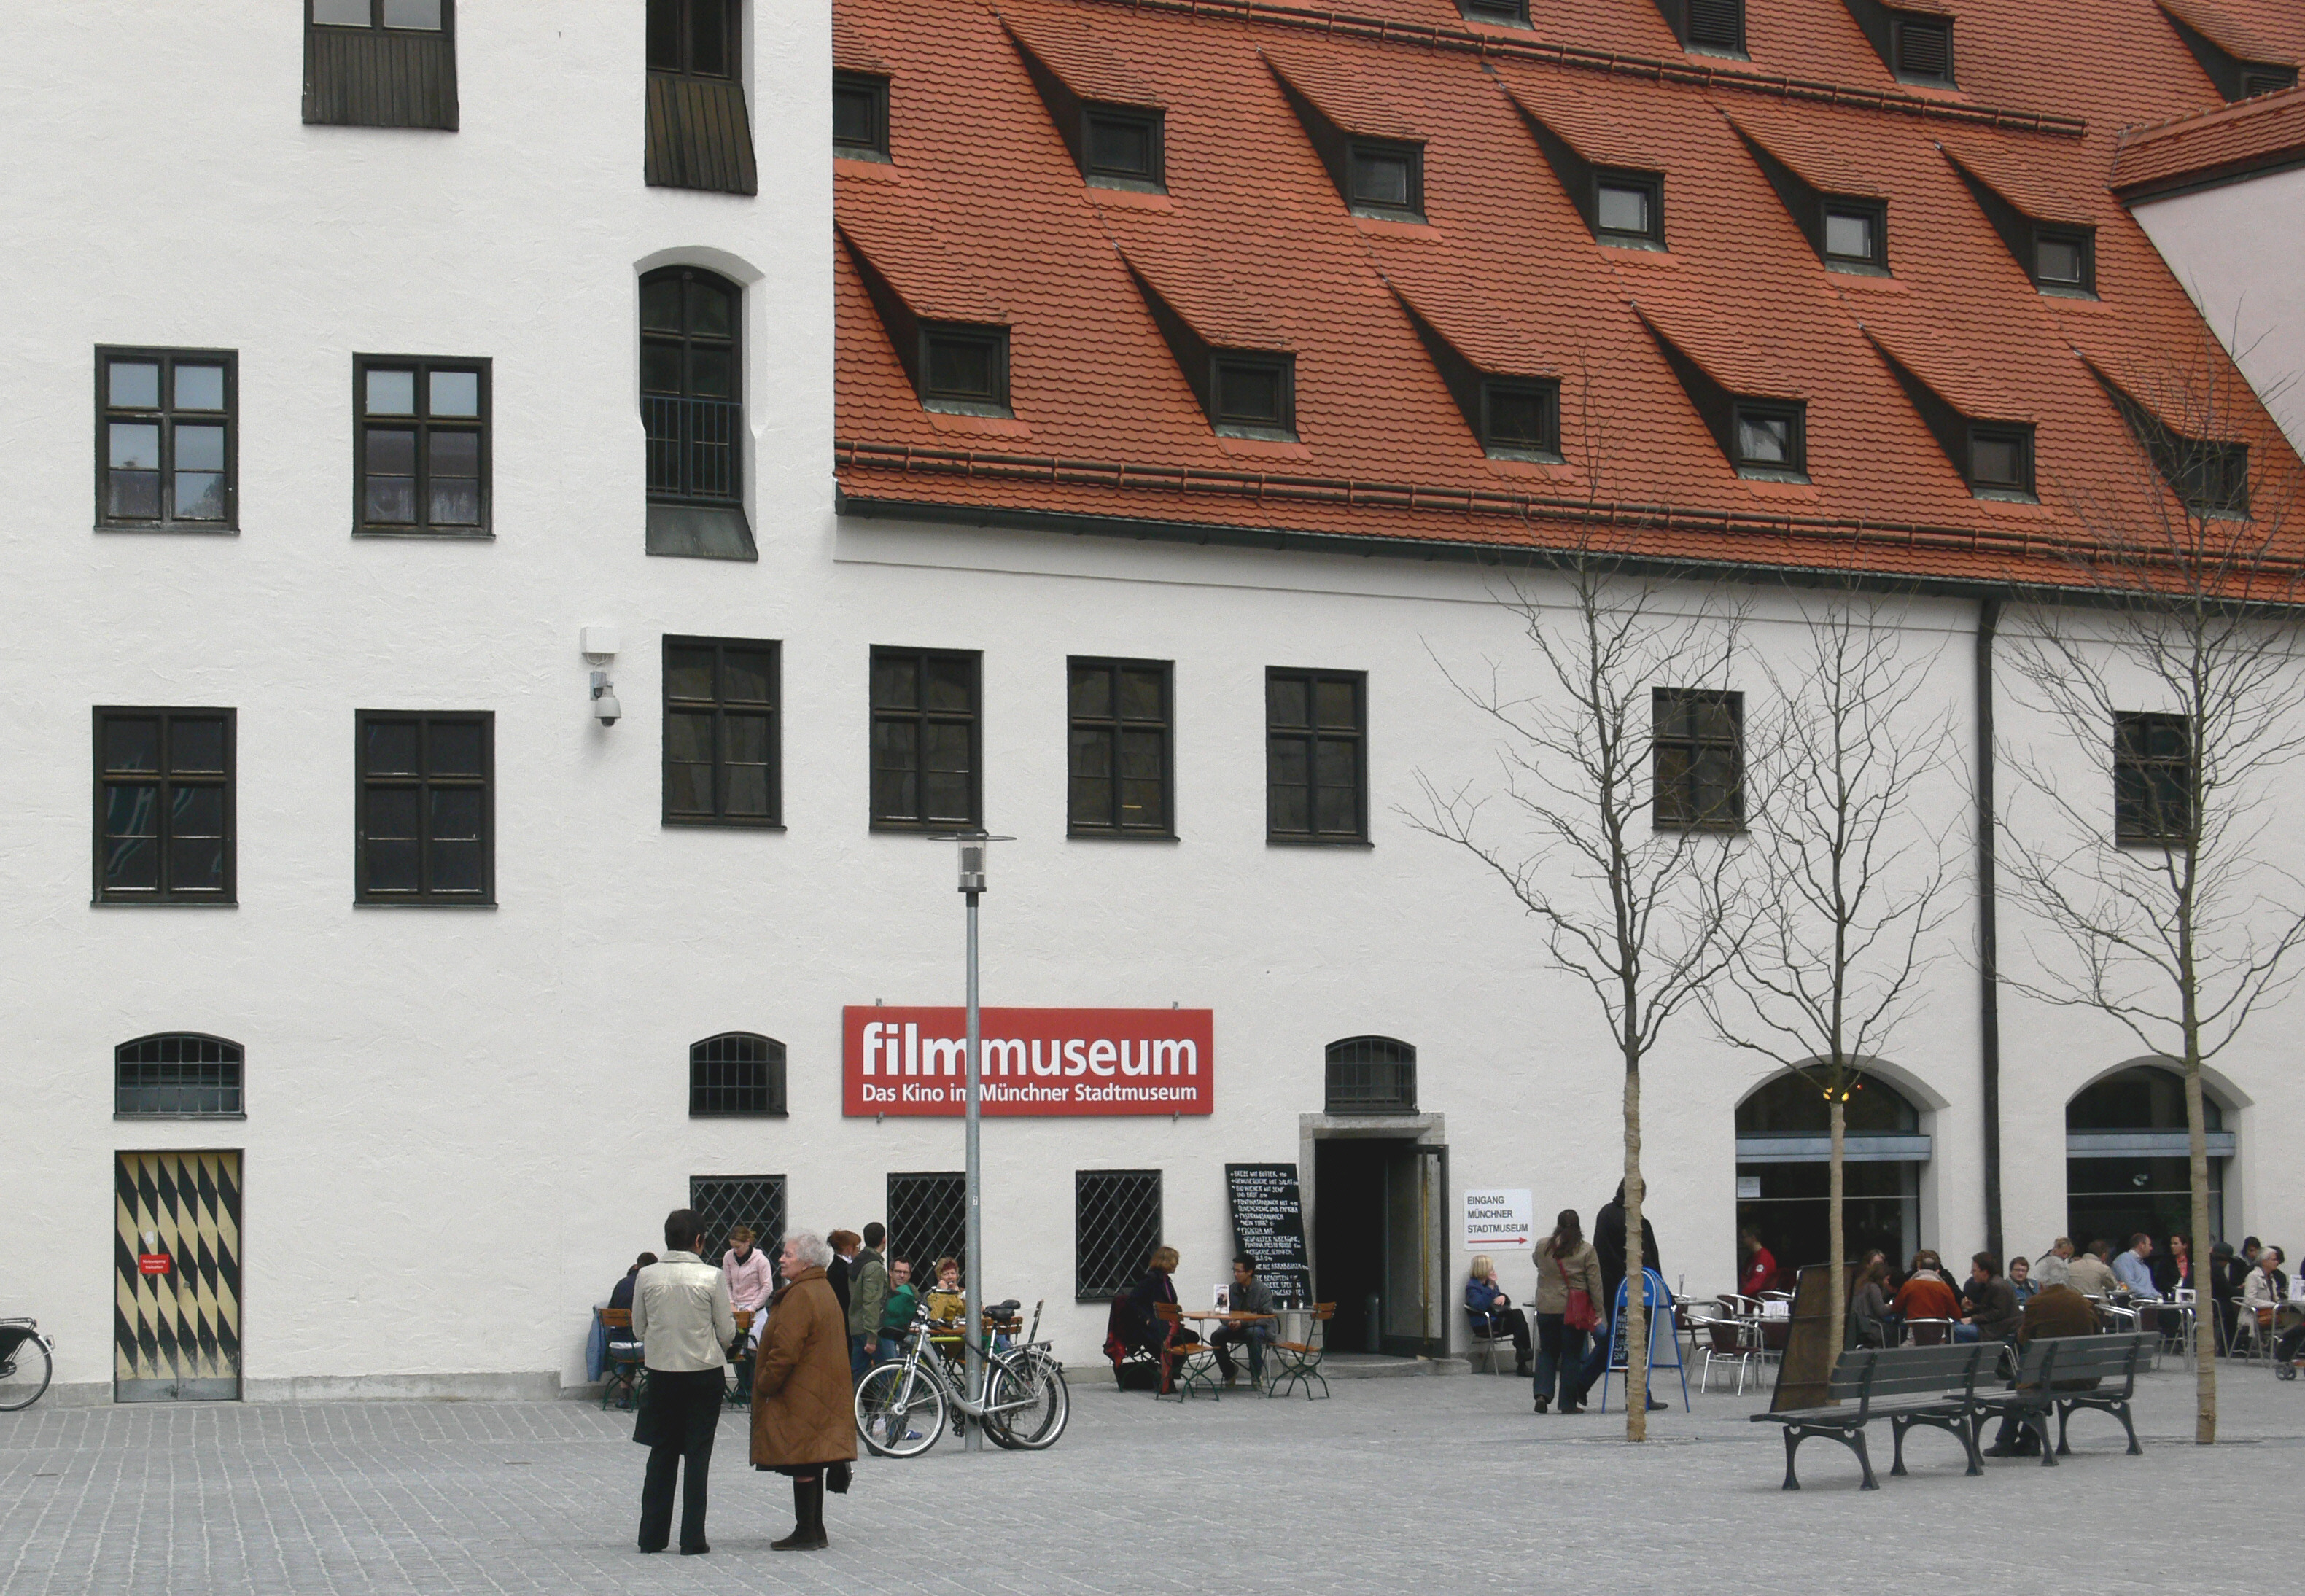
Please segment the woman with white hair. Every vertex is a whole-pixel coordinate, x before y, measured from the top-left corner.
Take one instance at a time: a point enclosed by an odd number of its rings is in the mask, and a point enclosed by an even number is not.
[[[788,1232],[779,1266],[784,1283],[770,1298],[756,1357],[751,1416],[751,1460],[757,1469],[775,1471],[792,1479],[796,1523],[793,1534],[771,1543],[777,1550],[821,1549],[829,1544],[822,1518],[826,1488],[845,1493],[856,1452],[846,1321],[826,1273],[834,1253],[827,1240],[812,1231]]]

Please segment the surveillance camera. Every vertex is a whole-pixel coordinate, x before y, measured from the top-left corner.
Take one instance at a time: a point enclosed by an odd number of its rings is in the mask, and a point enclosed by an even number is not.
[[[591,693],[594,715],[603,726],[613,726],[621,716],[621,707],[605,671],[594,671],[591,675]]]

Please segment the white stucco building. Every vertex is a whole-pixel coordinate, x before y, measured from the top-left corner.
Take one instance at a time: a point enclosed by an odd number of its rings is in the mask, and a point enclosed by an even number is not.
[[[0,851],[13,1057],[0,1080],[0,1314],[33,1313],[59,1340],[61,1398],[533,1392],[583,1386],[590,1313],[674,1207],[696,1199],[717,1225],[891,1226],[909,1251],[948,1246],[959,1121],[869,1112],[844,1094],[843,1011],[958,1004],[963,920],[945,828],[1001,832],[983,912],[987,1004],[1109,1013],[1047,1033],[1138,1040],[1205,1010],[1209,1110],[989,1119],[987,1294],[1042,1300],[1064,1357],[1094,1362],[1110,1291],[1165,1237],[1204,1299],[1233,1249],[1225,1165],[1297,1165],[1316,1279],[1350,1338],[1372,1292],[1393,1351],[1462,1344],[1460,1193],[1495,1186],[1591,1217],[1620,1177],[1620,1068],[1597,1013],[1496,880],[1412,825],[1422,787],[1493,779],[1496,734],[1444,671],[1536,683],[1492,563],[1541,555],[1602,503],[1689,611],[1725,595],[1748,612],[1731,690],[1756,694],[1802,646],[1802,566],[1852,569],[1908,598],[1906,644],[1961,751],[1918,802],[1965,873],[1980,611],[2070,526],[2065,496],[2129,480],[2116,350],[2182,343],[2199,327],[2173,278],[2103,185],[2113,131],[2211,95],[2173,34],[2115,87],[2030,72],[2020,0],[1963,10],[1962,78],[1928,86],[1853,6],[1804,4],[1805,45],[1754,2],[1748,63],[1715,63],[1645,7],[1580,42],[1611,59],[1670,58],[1667,80],[1528,55],[1510,20],[1440,4],[1426,24],[1494,42],[1512,101],[1461,51],[1059,0],[991,13],[566,0],[325,0],[177,11],[100,0],[4,27],[5,176],[10,312],[0,325],[9,681]],[[2113,1027],[2000,996],[1998,1155],[1989,1152],[1974,889],[1965,885],[1883,1085],[1867,1232],[1902,1247],[2041,1249],[2093,1195],[2068,1159],[2128,1160],[2165,1198],[2166,1119],[2067,1126],[2071,1102],[2137,1058]],[[1739,1211],[1794,1257],[1817,1225],[1815,1150],[1761,1098],[1775,1071],[1719,1043],[1690,1012],[1646,1076],[1649,1202],[1668,1279],[1708,1294],[1731,1284]],[[2224,1232],[2305,1235],[2283,1155],[2305,1126],[2290,1006],[2216,1066]],[[1163,111],[1167,168],[1102,186],[1046,120],[1064,101]],[[1417,216],[1331,191],[1319,141],[1360,118],[1374,150],[1416,148]],[[1654,240],[1616,237],[1561,174],[1656,166]],[[1185,361],[1282,351],[1287,376],[1245,423]],[[1804,233],[1799,205],[1848,191],[1875,208],[1862,261]],[[1737,74],[1843,81],[1870,102],[1791,109]],[[2012,251],[2003,212],[2070,245],[2086,284]],[[2252,470],[2292,472],[2295,455],[2252,413]],[[1467,435],[1463,393],[1528,406]],[[1222,182],[1219,122],[1266,170]],[[1520,271],[1478,315],[1449,285]],[[2101,749],[2069,748],[2072,781],[2112,786]],[[2047,737],[2004,700],[2003,735]]]

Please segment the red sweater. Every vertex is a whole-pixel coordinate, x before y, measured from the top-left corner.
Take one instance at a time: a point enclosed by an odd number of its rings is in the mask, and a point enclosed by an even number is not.
[[[1776,1261],[1765,1247],[1756,1247],[1740,1278],[1739,1294],[1749,1297],[1772,1285],[1777,1272]]]
[[[1907,1320],[1926,1319],[1961,1320],[1961,1312],[1959,1299],[1952,1289],[1933,1275],[1917,1275],[1900,1288],[1892,1303],[1894,1310]]]

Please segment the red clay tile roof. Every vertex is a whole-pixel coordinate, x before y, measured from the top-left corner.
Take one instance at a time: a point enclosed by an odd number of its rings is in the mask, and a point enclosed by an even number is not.
[[[1894,83],[1839,0],[1775,0],[1748,7],[1749,64],[1682,54],[1650,0],[1539,3],[1533,30],[1464,23],[1449,0],[1357,0],[1354,16],[1202,0],[835,0],[836,59],[882,61],[891,75],[891,165],[837,164],[838,477],[849,512],[1016,517],[1187,537],[1217,528],[1362,548],[1393,544],[1557,548],[1598,522],[1614,547],[1663,558],[1866,570],[1956,582],[2065,579],[2060,551],[2089,543],[2091,514],[2154,514],[2128,429],[2090,364],[2136,393],[2180,370],[2239,382],[2190,302],[2108,188],[2118,129],[2212,106],[2217,93],[2151,0],[2099,0],[2046,22],[2036,0],[1962,0],[1956,29],[1957,91],[1914,91]],[[866,256],[920,314],[1000,321],[1010,328],[1013,421],[924,412],[866,292],[852,251]],[[1294,352],[1297,444],[1216,437],[1135,284],[1140,274],[1209,343]],[[1114,83],[1165,109],[1166,193],[1087,186],[1029,79],[1016,38],[1085,95]],[[1486,371],[1561,378],[1562,464],[1485,457],[1404,305]],[[1740,479],[1677,380],[1652,327],[1731,390],[1806,398],[1808,483]],[[1424,139],[1424,225],[1352,216],[1289,103],[1275,69],[1352,132]],[[1974,498],[1880,352],[1884,350],[1964,412],[2036,424],[2039,505]],[[1516,107],[1526,106],[1594,161],[1663,170],[1667,252],[1597,245]],[[1826,271],[1739,135],[1740,128],[1818,187],[1886,199],[1890,276]],[[2041,295],[1980,209],[1953,159],[2035,216],[2094,223],[2098,300]],[[2272,476],[2299,469],[2285,440],[2244,388],[2226,423]],[[2224,2],[2287,49],[2305,41],[2305,10],[2268,0]]]
[[[2305,87],[2250,98],[2148,127],[2127,129],[2120,135],[2111,185],[2124,200],[2134,200],[2178,189],[2231,180],[2271,168],[2305,164]]]

